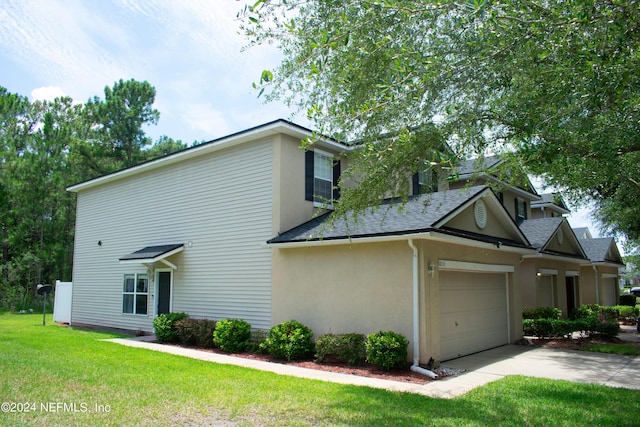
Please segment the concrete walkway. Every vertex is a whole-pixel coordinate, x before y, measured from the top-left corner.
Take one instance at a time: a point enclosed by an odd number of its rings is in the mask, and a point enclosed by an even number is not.
[[[378,388],[394,391],[415,393],[438,398],[450,398],[461,395],[475,388],[500,379],[508,375],[520,375],[600,384],[613,387],[620,387],[640,390],[640,357],[530,347],[510,345],[483,352],[444,363],[446,367],[466,370],[462,374],[422,385],[322,371],[225,355],[193,349],[167,345],[150,342],[143,337],[131,339],[111,339],[107,341],[127,346],[147,349],[223,364],[229,364],[271,372],[278,374],[338,383]]]

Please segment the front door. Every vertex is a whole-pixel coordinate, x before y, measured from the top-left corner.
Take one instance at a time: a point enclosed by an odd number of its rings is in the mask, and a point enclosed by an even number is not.
[[[158,271],[157,290],[157,314],[161,314],[170,313],[171,307],[171,279],[172,271]]]

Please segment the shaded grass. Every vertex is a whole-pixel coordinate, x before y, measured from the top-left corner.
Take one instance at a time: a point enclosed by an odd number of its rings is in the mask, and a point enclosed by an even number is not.
[[[605,353],[627,355],[636,356],[640,356],[640,343],[624,342],[620,343],[598,344],[589,345],[580,349],[582,350]]]
[[[640,392],[601,386],[523,377],[508,377],[451,400],[427,398],[423,396],[295,378],[228,365],[220,365],[101,341],[116,335],[41,324],[41,315],[0,315],[0,401],[5,402],[63,402],[87,407],[87,412],[49,412],[38,410],[26,413],[0,413],[0,425],[151,425],[155,426],[176,425],[423,425],[446,426],[522,425],[527,426],[552,425],[608,425],[615,426],[636,425],[640,411]],[[109,411],[96,411],[96,405],[105,410],[108,404]]]

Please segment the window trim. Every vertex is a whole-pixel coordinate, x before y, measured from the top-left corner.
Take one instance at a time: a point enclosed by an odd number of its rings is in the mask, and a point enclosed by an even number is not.
[[[122,292],[122,314],[130,316],[148,316],[149,314],[148,306],[150,293],[149,292],[149,277],[148,273],[123,273]],[[145,313],[137,313],[137,297],[142,295],[146,296],[146,302]],[[133,301],[132,312],[125,312],[125,308],[124,299],[127,294],[133,296]],[[146,277],[146,292],[138,292],[138,281],[142,276]],[[134,281],[133,284],[133,292],[126,292],[126,284],[127,276],[133,276]]]
[[[340,173],[340,160],[336,158],[335,154],[319,149],[310,150],[305,153],[305,200],[312,202],[314,207],[319,207],[333,209],[333,202],[339,198],[339,190],[336,186]],[[317,200],[315,183],[316,179],[331,183],[331,199],[323,201]],[[327,177],[319,176],[315,173],[316,160],[316,155],[325,157],[329,160],[330,170]]]

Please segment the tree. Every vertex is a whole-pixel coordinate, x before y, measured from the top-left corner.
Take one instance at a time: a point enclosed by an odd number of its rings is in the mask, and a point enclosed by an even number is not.
[[[143,156],[145,160],[150,160],[168,155],[170,154],[187,148],[187,145],[180,140],[174,140],[166,135],[162,135],[156,142],[153,146],[143,152]]]
[[[142,149],[146,146],[151,144],[151,139],[147,137],[142,129],[142,125],[157,124],[160,112],[152,107],[155,97],[155,88],[145,81],[141,82],[132,79],[127,81],[120,80],[112,87],[105,87],[105,100],[95,97],[86,103],[86,113],[90,128],[90,145],[82,147],[82,152],[87,161],[87,165],[93,169],[99,174],[103,174],[126,167],[130,167],[140,162],[143,158]]]
[[[448,166],[456,158],[493,152],[514,153],[505,157],[515,166],[540,177],[564,192],[572,201],[594,200],[598,216],[611,232],[623,234],[637,244],[640,240],[639,173],[640,149],[640,72],[640,4],[632,1],[491,1],[300,0],[260,1],[242,11],[243,27],[252,44],[276,43],[285,55],[278,69],[264,71],[257,86],[268,100],[279,98],[305,112],[323,135],[361,143],[351,171],[363,178],[358,189],[345,189],[337,212],[366,206],[391,191],[405,193],[409,190],[402,183],[407,171],[416,169],[425,159]],[[439,157],[444,141],[451,147],[453,156]]]

